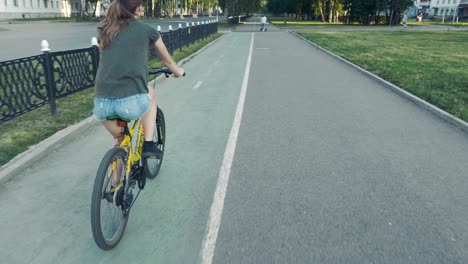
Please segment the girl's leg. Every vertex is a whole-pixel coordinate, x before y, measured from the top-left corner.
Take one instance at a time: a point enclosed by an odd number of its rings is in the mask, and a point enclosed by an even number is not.
[[[121,139],[122,141],[122,136],[123,128],[118,126],[116,121],[114,120],[107,120],[102,122],[104,126],[111,134],[114,138],[114,145],[120,145]]]
[[[114,138],[113,146],[119,146],[122,140],[123,139],[122,134],[123,129],[116,124],[118,123],[114,120],[107,120],[102,122],[105,128],[111,133]],[[115,171],[113,171],[112,184],[113,187],[117,186],[120,182],[120,178],[122,174],[123,164],[122,160],[117,160],[117,165]]]
[[[148,87],[149,93],[151,100],[151,104],[149,108],[146,112],[141,118],[142,124],[144,129],[144,133],[145,141],[153,141],[153,135],[155,130],[156,124],[155,119],[156,121],[157,109],[157,104],[154,90],[152,88]]]
[[[153,136],[156,128],[157,106],[154,89],[149,88],[149,93],[151,100],[151,104],[149,108],[145,114],[141,118],[142,124],[144,129],[144,133],[145,141],[143,145],[143,149],[142,156],[145,157],[153,157],[159,158],[162,153],[158,148],[157,142],[153,142]]]

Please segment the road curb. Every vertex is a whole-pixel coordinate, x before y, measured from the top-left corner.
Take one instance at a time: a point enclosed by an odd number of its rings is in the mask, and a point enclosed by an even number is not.
[[[408,92],[394,84],[385,80],[378,76],[345,59],[321,47],[315,43],[301,36],[294,32],[288,30],[288,32],[297,37],[307,42],[316,48],[322,51],[332,57],[352,67],[356,70],[370,78],[378,82],[384,86],[402,97],[407,99],[419,106],[427,110],[433,114],[437,116],[443,120],[467,133],[468,133],[468,123],[437,107]]]
[[[21,172],[26,169],[31,162],[36,162],[40,160],[47,154],[51,152],[56,144],[60,143],[72,136],[76,135],[86,129],[98,123],[93,116],[91,116],[80,122],[57,132],[50,137],[42,141],[35,145],[31,146],[25,151],[21,153],[16,156],[11,160],[0,168],[0,184],[6,181],[16,174]]]
[[[31,146],[25,151],[19,154],[7,163],[0,167],[0,184],[5,182],[10,179],[15,175],[25,170],[33,163],[41,160],[46,154],[50,153],[57,144],[63,142],[70,137],[78,134],[94,125],[98,125],[99,122],[92,115],[80,122],[57,132],[53,135],[35,145]],[[180,66],[184,64],[219,40],[226,36],[226,34],[209,43],[196,52],[183,59],[176,64]],[[166,77],[162,74],[147,84],[150,85]]]

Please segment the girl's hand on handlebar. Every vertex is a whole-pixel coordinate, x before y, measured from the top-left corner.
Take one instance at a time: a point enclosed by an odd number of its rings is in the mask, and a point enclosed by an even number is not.
[[[183,68],[179,68],[178,66],[177,71],[174,71],[173,73],[173,77],[177,78],[183,76],[185,76],[185,72]]]

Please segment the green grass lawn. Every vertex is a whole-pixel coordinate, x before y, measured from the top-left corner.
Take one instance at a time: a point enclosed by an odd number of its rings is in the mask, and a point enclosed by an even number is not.
[[[29,147],[40,142],[58,131],[78,122],[92,115],[93,106],[94,88],[91,88],[66,97],[57,101],[57,116],[51,116],[50,111],[50,107],[47,105],[9,121],[5,122],[0,125],[0,145],[2,149],[0,152],[0,165],[5,164],[15,156],[24,151]],[[221,36],[218,32],[211,37],[196,43],[188,47],[184,47],[181,51],[177,49],[172,56],[175,61],[179,61],[196,52],[210,42]],[[155,68],[163,66],[159,60],[154,59],[149,62],[150,67]]]
[[[346,25],[341,22],[335,23],[322,22],[321,20],[302,20],[301,18],[297,18],[277,17],[267,17],[270,22],[271,23],[279,26],[283,26],[288,27],[301,25],[306,26],[315,26],[319,25],[321,26]],[[351,23],[353,24],[348,24],[351,25],[360,25],[357,23]]]
[[[421,22],[413,21],[415,20],[412,19],[408,20],[408,25],[437,25],[454,26],[461,27],[468,26],[468,22],[464,22],[452,23],[452,21],[451,19],[447,20],[443,23],[440,21],[424,21],[424,20]]]
[[[297,20],[270,20],[272,24],[279,25],[279,26],[298,25],[334,25],[336,24],[343,25],[343,23],[335,23],[331,24],[319,21],[315,21]]]
[[[299,32],[299,34],[319,45],[399,86],[415,95],[468,122],[468,32],[464,31],[457,32],[437,31],[344,31],[337,32],[330,31],[326,32]]]
[[[218,22],[218,28],[220,29],[231,30],[235,30],[236,28],[239,24],[228,24],[227,20],[223,20]]]
[[[338,25],[343,26],[362,26],[357,22],[350,24],[343,24],[342,22],[334,23],[323,22],[318,20],[306,20],[290,18],[278,17],[272,17],[268,19],[272,23],[279,26],[288,28],[300,26],[334,26]],[[461,27],[468,27],[468,22],[464,22],[452,23],[452,20],[447,20],[443,23],[440,21],[426,21],[418,22],[411,18],[408,21],[408,25],[439,25]],[[380,24],[377,26],[388,26],[385,24]],[[366,25],[369,26],[375,26],[373,25]]]

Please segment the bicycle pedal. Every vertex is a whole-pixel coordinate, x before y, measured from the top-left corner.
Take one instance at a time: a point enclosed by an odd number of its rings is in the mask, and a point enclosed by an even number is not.
[[[162,155],[163,155],[162,152],[161,153],[153,154],[147,153],[143,153],[142,156],[143,158],[156,159],[161,159]]]
[[[142,190],[144,189],[146,182],[146,177],[142,172],[138,177],[137,181],[139,189]]]

